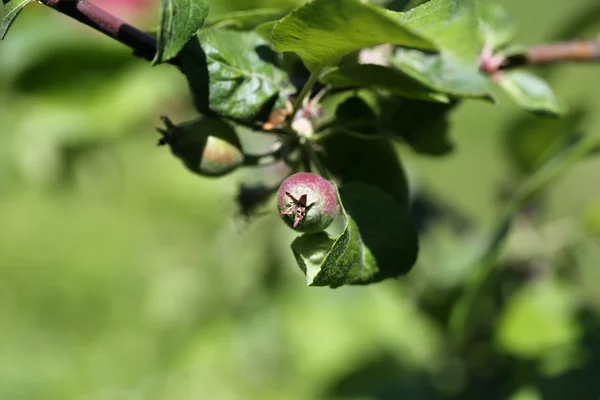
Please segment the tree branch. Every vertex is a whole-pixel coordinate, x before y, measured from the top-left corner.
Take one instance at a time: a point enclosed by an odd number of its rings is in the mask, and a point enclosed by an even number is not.
[[[600,35],[596,39],[590,40],[586,40],[559,42],[553,44],[536,46],[529,49],[526,55],[527,63],[533,65],[554,63],[558,62],[579,61],[600,61]]]
[[[587,62],[600,61],[600,35],[597,38],[589,40],[576,40],[559,42],[543,45],[538,45],[528,48],[524,54],[519,54],[506,57],[499,55],[493,55],[488,51],[483,52],[481,58],[481,69],[485,72],[492,74],[502,70],[523,66],[544,65],[559,63],[574,62]]]
[[[88,26],[116,40],[132,49],[135,55],[150,61],[154,58],[157,48],[157,42],[155,38],[147,33],[140,30],[85,0],[39,0],[39,2]],[[178,64],[176,60],[171,60],[171,64]]]

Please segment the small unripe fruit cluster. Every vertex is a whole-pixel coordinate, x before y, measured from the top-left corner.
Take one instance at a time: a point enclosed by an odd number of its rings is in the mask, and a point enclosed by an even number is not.
[[[297,231],[309,233],[320,232],[327,228],[333,221],[335,216],[339,214],[339,207],[336,189],[332,183],[318,175],[305,172],[301,172],[289,176],[281,185],[278,191],[277,200],[279,212],[284,222]]]
[[[217,119],[209,118],[204,118],[175,125],[167,118],[162,117],[167,129],[157,129],[163,135],[158,145],[168,145],[174,155],[180,159],[188,169],[200,175],[215,177],[224,175],[240,167],[244,162],[244,157],[239,140],[234,130],[226,123]]]

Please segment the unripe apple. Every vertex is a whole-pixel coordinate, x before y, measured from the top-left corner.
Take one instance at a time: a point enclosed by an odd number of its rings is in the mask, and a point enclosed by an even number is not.
[[[336,188],[332,183],[318,175],[311,173],[301,172],[289,176],[281,185],[278,191],[277,201],[280,214],[285,223],[297,231],[309,233],[322,231],[328,227],[339,213],[339,208]]]
[[[183,123],[175,126],[167,117],[162,117],[167,129],[157,129],[163,135],[158,145],[168,145],[175,156],[182,160],[188,169],[200,175],[215,177],[224,175],[236,169],[244,163],[244,157],[239,140],[233,128],[221,120],[212,118],[205,118]]]

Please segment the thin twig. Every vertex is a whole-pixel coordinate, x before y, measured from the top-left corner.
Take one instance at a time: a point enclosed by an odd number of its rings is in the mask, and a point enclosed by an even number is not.
[[[300,93],[295,100],[293,104],[293,112],[289,115],[285,126],[289,128],[294,120],[295,117],[298,111],[302,108],[304,100],[310,93],[310,92],[317,81],[324,67],[319,67],[312,71],[307,81],[304,85]]]
[[[157,41],[153,36],[123,21],[117,17],[105,11],[91,3],[85,0],[39,0],[39,2],[88,26],[116,40],[132,49],[135,55],[150,61],[154,58],[157,48]],[[178,65],[177,59],[168,61],[173,64]]]
[[[547,45],[534,46],[529,49],[526,56],[528,63],[535,65],[569,61],[596,61],[600,60],[600,36],[592,40],[586,40],[559,42],[553,44]]]
[[[545,65],[558,63],[575,62],[587,62],[600,61],[600,35],[594,39],[588,40],[576,40],[560,42],[542,45],[537,45],[529,47],[524,54],[509,56],[500,63],[497,69],[508,69],[521,66],[534,65]],[[497,72],[495,71],[490,71],[486,69],[486,72]]]

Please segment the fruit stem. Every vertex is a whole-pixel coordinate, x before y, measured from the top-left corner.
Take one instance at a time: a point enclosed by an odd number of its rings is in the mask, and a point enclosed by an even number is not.
[[[294,146],[294,143],[288,141],[284,141],[279,143],[277,147],[273,150],[263,154],[252,154],[244,153],[244,166],[264,166],[273,164],[285,158],[289,153]]]
[[[392,139],[394,135],[384,133],[382,134],[365,134],[354,130],[341,127],[334,128],[330,128],[317,132],[317,135],[315,135],[313,141],[318,143],[324,140],[337,134],[344,134],[363,140],[371,140]]]
[[[294,120],[295,117],[298,111],[302,108],[304,100],[311,91],[313,87],[316,83],[324,67],[318,67],[312,72],[302,89],[298,96],[295,100],[293,104],[293,108],[292,112],[288,118],[286,122],[286,127],[289,128]]]
[[[331,179],[328,171],[322,162],[317,152],[315,150],[313,141],[307,140],[302,143],[302,148],[304,153],[307,154],[310,159],[315,166],[320,175],[327,180]]]

